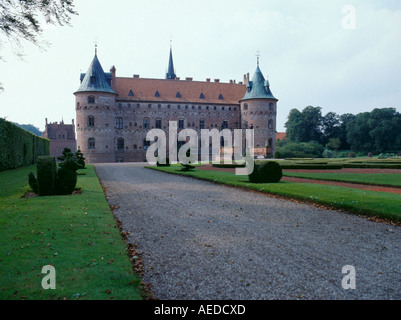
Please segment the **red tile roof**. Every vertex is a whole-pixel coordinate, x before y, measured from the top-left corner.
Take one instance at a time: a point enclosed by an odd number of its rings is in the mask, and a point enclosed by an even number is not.
[[[276,140],[282,140],[286,139],[286,132],[277,132],[276,135]]]
[[[172,80],[158,79],[136,78],[129,78],[115,77],[115,89],[120,99],[136,101],[147,101],[181,103],[223,104],[238,104],[240,100],[244,97],[246,90],[246,86],[242,84],[213,82],[205,82],[186,80]],[[131,89],[134,96],[128,96]],[[222,99],[218,99],[221,93]],[[204,99],[200,98],[203,93]],[[156,93],[158,91],[158,97]]]

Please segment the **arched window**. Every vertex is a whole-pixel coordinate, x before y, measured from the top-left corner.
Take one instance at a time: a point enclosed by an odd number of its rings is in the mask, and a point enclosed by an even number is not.
[[[273,120],[269,120],[268,123],[268,127],[269,129],[273,129]]]
[[[274,110],[274,104],[273,103],[269,103],[269,110]]]
[[[124,150],[124,139],[122,138],[118,138],[117,141],[117,150]]]
[[[88,141],[88,149],[95,149],[95,138],[89,138]]]
[[[143,128],[146,129],[150,129],[150,119],[148,118],[144,118],[143,123]]]
[[[271,147],[272,147],[273,143],[273,142],[272,138],[269,138],[268,141],[268,145],[266,146]]]
[[[88,103],[95,103],[95,97],[93,96],[88,96]]]
[[[155,121],[155,128],[161,129],[162,127],[162,120],[161,118],[157,118]]]
[[[199,128],[200,129],[205,129],[205,119],[200,119]]]
[[[244,105],[244,110],[248,110],[248,104],[246,102]]]
[[[88,127],[94,127],[95,125],[95,120],[94,116],[90,116],[92,115],[88,116],[88,123],[87,121]]]

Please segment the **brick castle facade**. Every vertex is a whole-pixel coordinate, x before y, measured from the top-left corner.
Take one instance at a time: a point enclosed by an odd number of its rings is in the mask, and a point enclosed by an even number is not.
[[[63,151],[66,147],[70,149],[74,152],[76,151],[75,126],[73,118],[72,120],[72,124],[65,124],[63,120],[59,123],[58,122],[48,123],[47,117],[46,119],[45,130],[42,135],[42,137],[48,138],[50,143],[49,150],[50,155],[56,157],[61,156]]]
[[[168,129],[169,121],[177,121],[178,129],[190,128],[199,131],[203,129],[254,129],[254,141],[255,155],[272,156],[275,150],[276,136],[277,99],[272,94],[269,83],[264,77],[259,67],[259,60],[253,78],[249,81],[249,74],[244,76],[244,82],[231,81],[224,84],[218,80],[195,81],[191,78],[181,79],[175,75],[172,53],[170,48],[168,71],[164,79],[155,79],[141,78],[137,74],[131,78],[117,77],[115,66],[111,68],[109,73],[104,72],[99,61],[96,52],[87,72],[80,77],[81,83],[79,88],[74,94],[76,98],[76,116],[77,146],[83,152],[87,162],[93,163],[106,162],[139,162],[146,161],[146,151],[150,144],[146,139],[146,134],[150,129],[159,128],[165,131],[168,141]]]

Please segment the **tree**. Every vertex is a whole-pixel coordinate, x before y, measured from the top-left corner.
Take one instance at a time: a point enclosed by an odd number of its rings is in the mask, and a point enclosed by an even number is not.
[[[340,116],[334,112],[328,112],[322,119],[323,140],[322,142],[323,144],[327,143],[330,139],[334,138],[338,138],[340,132],[339,128],[340,124]]]
[[[341,140],[338,138],[330,138],[328,143],[327,144],[327,145],[330,149],[338,151],[337,150],[340,148],[341,144]]]
[[[302,112],[296,109],[292,109],[288,117],[288,120],[285,125],[286,129],[287,136],[290,141],[297,142],[306,142],[313,141],[322,142],[322,121],[321,108],[319,107],[308,106],[302,110]]]
[[[0,29],[5,37],[21,47],[21,40],[25,40],[39,46],[39,38],[42,34],[41,17],[43,17],[46,24],[57,24],[61,26],[70,23],[71,15],[77,14],[74,10],[73,0],[5,0],[0,2]]]

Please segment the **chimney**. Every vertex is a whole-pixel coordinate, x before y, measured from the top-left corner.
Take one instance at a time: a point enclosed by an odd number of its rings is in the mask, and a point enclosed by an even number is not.
[[[114,65],[113,65],[110,70],[111,75],[112,77],[111,82],[111,86],[114,91],[115,89],[115,83],[116,73],[116,69]]]
[[[219,83],[220,81],[220,79],[214,79],[214,80],[215,83]]]
[[[249,73],[248,73],[244,75],[244,84],[247,85],[249,81]]]
[[[48,120],[49,119],[45,118],[46,126],[48,124]]]
[[[141,76],[137,74],[134,74],[133,77],[135,78],[139,78]]]
[[[72,119],[72,124],[74,127],[74,119]]]
[[[187,81],[191,81],[194,79],[191,77],[186,77],[185,80]]]
[[[211,79],[210,78],[206,78],[206,82],[210,82]]]

